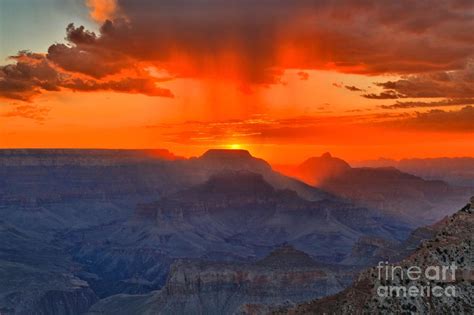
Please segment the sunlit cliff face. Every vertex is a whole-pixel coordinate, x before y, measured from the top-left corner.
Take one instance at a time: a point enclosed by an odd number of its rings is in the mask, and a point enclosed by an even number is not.
[[[473,155],[474,87],[474,38],[470,30],[474,27],[474,4],[470,1],[362,1],[266,0],[262,1],[186,0],[175,1],[87,0],[78,7],[88,14],[88,28],[78,24],[50,25],[47,18],[40,19],[43,27],[66,29],[64,41],[51,40],[45,31],[44,42],[50,42],[49,49],[39,51],[32,47],[17,47],[21,51],[0,68],[0,147],[39,147],[168,148],[181,155],[196,155],[210,147],[248,149],[256,154],[279,163],[296,162],[328,150],[347,159],[386,157],[419,157]],[[24,28],[15,28],[3,19],[0,31],[18,36],[28,36]],[[5,4],[2,11],[16,12],[12,4]],[[49,0],[39,5],[57,7]],[[29,14],[39,11],[32,4]],[[65,6],[60,10],[74,10]]]

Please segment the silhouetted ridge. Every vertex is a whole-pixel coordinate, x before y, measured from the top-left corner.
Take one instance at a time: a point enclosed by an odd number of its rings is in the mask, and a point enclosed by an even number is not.
[[[200,157],[207,159],[240,159],[244,158],[245,159],[252,158],[251,154],[246,150],[241,150],[221,149],[211,149],[207,151]]]
[[[210,149],[200,157],[196,159],[200,163],[199,167],[207,169],[235,170],[245,170],[260,173],[271,171],[271,167],[265,160],[253,157],[247,150],[243,150]]]
[[[182,160],[183,158],[175,155],[167,149],[72,149],[2,149],[0,152],[0,166],[61,166],[99,166],[126,165],[164,161],[169,161]]]
[[[325,152],[322,156],[318,157],[312,157],[303,162],[298,168],[312,168],[317,171],[325,171],[329,169],[334,170],[346,170],[352,168],[347,162],[342,159],[334,157],[328,152]]]
[[[319,157],[313,157],[308,159],[300,165],[298,166],[297,171],[302,178],[307,182],[313,184],[318,184],[328,178],[338,176],[351,169],[351,166],[345,161],[341,159],[333,157],[330,153],[326,153]]]
[[[207,194],[212,193],[251,193],[272,194],[275,190],[269,183],[265,181],[262,175],[245,171],[226,171],[211,176],[205,183],[198,186],[193,189],[196,193],[203,193]]]

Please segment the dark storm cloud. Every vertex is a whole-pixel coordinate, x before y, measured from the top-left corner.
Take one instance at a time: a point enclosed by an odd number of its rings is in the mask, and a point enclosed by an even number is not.
[[[466,31],[464,36],[450,36],[451,32],[456,33],[461,28],[474,27],[472,16],[474,4],[457,1],[359,1],[271,0],[256,1],[250,0],[181,0],[177,1],[163,0],[154,1],[118,0],[119,5],[130,20],[131,29],[126,37],[134,43],[130,48],[143,57],[162,60],[171,54],[170,48],[179,50],[183,54],[192,56],[195,62],[218,53],[228,48],[237,51],[243,66],[247,66],[248,77],[258,76],[260,69],[270,66],[322,68],[329,64],[343,71],[369,73],[409,73],[462,67],[468,57],[473,55],[472,39]],[[298,52],[293,60],[284,60],[279,54],[282,46],[291,45]],[[147,49],[143,49],[142,43],[147,43]]]
[[[438,86],[424,81],[425,76],[413,74],[462,70],[474,55],[474,2],[457,0],[410,1],[340,0],[156,0],[118,0],[115,6],[119,15],[104,22],[97,34],[78,26],[68,25],[66,32],[66,43],[53,44],[48,51],[47,58],[54,66],[70,73],[77,73],[98,80],[110,80],[109,77],[125,72],[134,73],[136,77],[147,76],[143,71],[143,63],[168,71],[174,77],[186,77],[230,79],[244,85],[281,83],[280,77],[285,69],[325,69],[349,73],[374,74],[406,74],[409,79],[379,84],[385,91],[380,94],[368,94],[364,97],[379,99],[386,98],[434,96],[455,97],[469,97],[472,90],[465,86],[437,91]],[[2,95],[7,97],[28,98],[20,95],[22,89],[34,94],[41,90],[37,82],[12,82],[2,83]],[[422,78],[422,82],[416,82],[415,78]],[[114,16],[108,11],[106,16]]]
[[[452,71],[447,71],[428,73],[406,76],[399,80],[395,81],[389,81],[375,84],[386,90],[378,95],[374,95],[374,98],[380,98],[387,93],[395,95],[403,95],[403,97],[418,98],[434,98],[438,97],[455,98],[470,98],[474,97],[474,64],[469,62],[464,69]]]
[[[405,119],[392,122],[384,125],[397,128],[434,131],[443,132],[474,132],[474,124],[472,123],[474,120],[474,107],[470,106],[467,106],[459,110],[449,111],[434,109],[424,113],[416,113],[415,117]]]
[[[43,55],[28,52],[24,51],[19,53],[17,56],[11,57],[16,63],[0,67],[0,96],[21,100],[28,100],[42,91],[40,90],[55,91],[59,90],[60,77],[58,73],[47,61]]]
[[[131,93],[139,93],[154,96],[174,97],[170,90],[156,87],[154,81],[150,78],[135,78],[125,77],[107,80],[101,80],[89,79],[81,77],[69,72],[65,72],[53,65],[44,55],[26,52],[21,52],[16,56],[12,57],[15,63],[0,67],[0,96],[5,98],[16,99],[24,101],[29,101],[35,96],[45,91],[58,91],[63,88],[81,91],[113,91]]]

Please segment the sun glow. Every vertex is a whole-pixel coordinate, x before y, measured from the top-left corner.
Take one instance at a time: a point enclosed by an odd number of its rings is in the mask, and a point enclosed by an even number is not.
[[[227,146],[229,149],[236,150],[242,149],[242,146],[239,144],[230,144]]]

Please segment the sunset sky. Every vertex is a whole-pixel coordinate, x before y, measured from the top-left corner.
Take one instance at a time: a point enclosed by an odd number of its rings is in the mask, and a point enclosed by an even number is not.
[[[198,155],[210,148],[243,148],[274,163],[294,163],[327,151],[349,160],[358,159],[457,156],[474,156],[474,0],[401,1],[233,0],[0,0],[0,148],[34,147],[115,148],[166,148],[179,155],[187,156]]]

